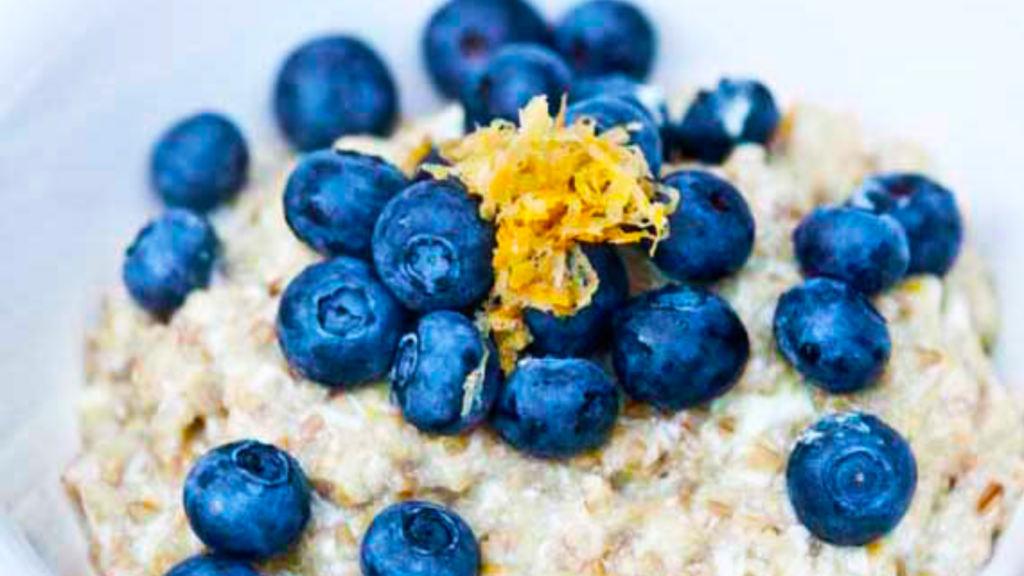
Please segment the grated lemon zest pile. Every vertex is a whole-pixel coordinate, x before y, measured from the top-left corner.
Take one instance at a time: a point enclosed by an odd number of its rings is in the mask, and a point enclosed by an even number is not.
[[[474,195],[481,197],[481,217],[496,223],[495,280],[483,323],[496,339],[504,370],[512,370],[520,352],[532,341],[522,316],[524,309],[532,308],[568,316],[589,304],[598,286],[598,277],[580,247],[581,243],[629,244],[649,240],[653,248],[668,234],[668,218],[674,203],[657,188],[642,153],[628,143],[630,136],[626,128],[616,128],[597,135],[595,125],[585,120],[566,127],[564,109],[552,119],[546,98],[537,96],[520,113],[520,127],[502,120],[441,147],[441,155],[453,165],[428,167],[436,178],[458,177]]]

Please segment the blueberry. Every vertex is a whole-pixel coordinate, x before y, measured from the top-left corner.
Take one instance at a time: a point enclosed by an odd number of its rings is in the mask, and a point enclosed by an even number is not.
[[[780,120],[780,114],[771,92],[760,82],[753,80],[722,79],[715,90],[704,90],[700,91],[675,132],[676,138],[675,144],[682,156],[708,163],[720,163],[728,157],[736,145],[747,143],[767,145],[773,137]]]
[[[675,411],[703,404],[727,392],[741,378],[750,354],[750,345],[746,328],[727,301],[701,288],[679,285],[670,285],[636,298],[616,316],[613,329],[612,361],[621,385],[634,400],[651,404],[664,411]]]
[[[306,377],[325,386],[343,388],[379,379],[386,374],[405,323],[405,312],[365,262],[348,257],[338,258],[308,267],[291,282],[282,296],[277,318],[277,335],[282,351],[291,367]]]
[[[570,124],[584,117],[591,119],[596,125],[598,133],[617,127],[627,127],[631,136],[630,144],[638,146],[647,160],[651,173],[656,177],[660,172],[662,160],[662,146],[659,129],[650,116],[644,109],[628,100],[611,96],[599,96],[572,105],[567,109],[566,120]]]
[[[952,268],[959,254],[963,240],[963,226],[961,214],[952,191],[923,175],[912,173],[888,173],[866,179],[850,201],[850,206],[892,216],[906,230],[910,253],[909,274],[931,274],[943,276]]]
[[[568,458],[599,447],[605,443],[610,436],[618,414],[619,400],[615,385],[597,364],[584,359],[529,358],[520,361],[512,375],[502,388],[492,418],[492,426],[504,440],[517,449],[539,458]]]
[[[797,443],[789,459],[786,473],[789,498],[800,521],[815,537],[832,544],[846,546],[861,546],[880,538],[894,529],[905,515],[913,499],[917,481],[917,468],[912,449],[901,435],[874,416],[852,412],[827,416],[812,426]]]
[[[654,28],[645,14],[633,4],[619,0],[592,0],[578,5],[563,17],[554,30],[555,46],[571,65],[576,74],[583,77],[599,76],[614,73],[621,73],[640,80],[646,78],[652,67],[657,47]]]
[[[299,539],[311,517],[311,487],[298,462],[285,452],[273,446],[248,439],[220,446],[203,455],[193,466],[186,479],[184,489],[184,504],[186,515],[194,533],[206,546],[219,553],[245,559],[262,560],[284,552]]]
[[[209,284],[220,244],[213,228],[205,218],[193,212],[183,209],[172,209],[143,227],[127,250],[122,272],[123,280],[131,296],[138,305],[158,317],[167,318],[183,304],[189,294],[194,290],[204,288]]]
[[[559,56],[543,46],[528,44],[515,44],[504,47],[493,56],[482,71],[464,84],[461,99],[466,112],[465,127],[468,133],[478,126],[486,126],[497,118],[517,123],[520,111],[534,96],[546,96],[550,104],[557,107],[559,101],[568,90],[571,80],[571,72]]]
[[[450,98],[458,97],[462,86],[483,70],[489,58],[501,48],[509,44],[520,43],[546,44],[548,36],[547,24],[531,5],[521,0],[449,0],[430,19],[423,37],[423,51],[428,71],[434,83],[443,94]]]
[[[349,255],[368,259],[371,255],[371,242],[374,225],[385,204],[410,183],[400,170],[380,158],[355,152],[340,152],[324,150],[304,156],[289,178],[284,195],[285,216],[290,227],[297,236],[317,251],[328,256]]]
[[[905,276],[910,260],[910,251],[904,230],[892,217],[846,208],[823,208],[814,211],[804,219],[794,232],[795,252],[805,275],[811,277],[823,276],[839,280],[868,295],[873,295],[891,288]]]
[[[214,554],[204,554],[190,557],[174,566],[165,576],[259,576],[250,564],[242,560]]]
[[[658,244],[653,260],[661,270],[678,280],[693,282],[711,282],[719,280],[741,269],[752,253],[755,237],[755,222],[743,195],[729,182],[708,172],[695,170],[674,173],[664,179],[663,184],[678,191],[680,196],[679,207],[669,218],[669,237]]]
[[[494,274],[491,260],[495,244],[494,229],[479,216],[479,206],[457,182],[432,180],[418,183],[406,189],[387,204],[375,228],[373,239],[373,254],[377,269],[384,283],[406,307],[421,313],[442,309],[464,309],[477,303],[486,295],[493,282]]]
[[[844,283],[830,279],[820,278],[810,280],[784,294],[779,301],[774,317],[774,332],[778,347],[785,358],[814,385],[833,393],[848,393],[858,391],[873,385],[882,374],[891,354],[891,342],[886,321],[863,295]]]
[[[474,428],[484,420],[494,405],[501,379],[500,365],[497,352],[493,345],[468,318],[458,312],[438,311],[422,317],[414,331],[403,337],[399,344],[391,374],[391,388],[406,420],[424,432],[451,435],[459,434]]]
[[[617,73],[603,76],[575,79],[570,87],[569,98],[569,103],[573,104],[599,96],[609,96],[623,98],[645,110],[657,126],[662,129],[667,125],[668,115],[667,103],[661,90],[657,87],[641,83],[625,74]]]
[[[629,293],[629,282],[625,266],[613,247],[604,245],[585,245],[583,250],[599,279],[599,285],[589,305],[569,316],[560,316],[552,313],[531,309],[525,310],[524,319],[533,338],[530,350],[534,355],[561,357],[586,357],[598,351],[609,342],[612,315],[627,301]]]
[[[274,106],[278,124],[293,146],[304,151],[328,147],[338,138],[352,134],[386,135],[396,122],[399,106],[397,90],[390,72],[377,53],[361,40],[348,36],[337,35],[317,38],[302,45],[288,56],[277,78],[274,94]]]
[[[243,135],[234,123],[222,115],[214,113],[200,113],[179,121],[161,135],[153,150],[150,167],[150,178],[153,186],[167,206],[188,208],[200,212],[205,212],[228,200],[238,193],[245,183],[249,166],[249,151]]]
[[[476,537],[464,520],[454,512],[440,505],[424,502],[408,501],[395,504],[382,511],[374,519],[361,542],[360,561],[362,573],[367,576],[477,576],[481,569],[481,553]]]

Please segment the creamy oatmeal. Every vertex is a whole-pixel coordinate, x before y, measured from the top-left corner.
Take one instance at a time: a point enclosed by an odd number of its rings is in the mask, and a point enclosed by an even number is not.
[[[855,396],[829,396],[804,383],[775,350],[771,322],[779,294],[802,280],[789,236],[802,217],[817,204],[843,201],[866,174],[882,170],[929,170],[924,155],[910,145],[866,142],[853,120],[800,106],[787,115],[776,148],[741,147],[719,171],[743,192],[759,224],[755,252],[745,269],[719,287],[747,325],[753,350],[744,378],[730,393],[706,407],[665,417],[639,405],[627,405],[609,444],[597,453],[564,462],[535,461],[513,451],[485,429],[461,438],[429,438],[404,422],[383,385],[334,394],[291,373],[279,350],[274,329],[278,298],[290,279],[318,257],[295,238],[283,218],[281,196],[289,162],[256,174],[248,191],[213,219],[225,247],[220,272],[210,289],[195,292],[167,325],[152,321],[120,288],[108,295],[87,346],[88,380],[81,401],[83,452],[66,474],[67,487],[82,511],[96,569],[107,576],[160,575],[202,546],[189,529],[181,504],[181,486],[193,460],[210,448],[245,436],[271,442],[293,453],[316,487],[312,522],[296,550],[259,567],[267,575],[357,575],[359,539],[377,512],[397,499],[420,498],[448,504],[470,523],[479,538],[487,575],[688,575],[692,576],[977,575],[1024,487],[1024,431],[1018,405],[998,380],[988,351],[998,332],[998,311],[986,268],[969,245],[947,278],[915,277],[876,300],[893,337],[893,357],[881,384]],[[876,414],[908,438],[918,461],[919,483],[911,510],[892,534],[865,548],[841,548],[819,543],[797,520],[786,497],[785,462],[797,435],[823,414],[852,408]],[[384,156],[412,171],[430,133],[443,140],[462,119],[454,108],[389,140],[345,139],[339,145]],[[637,258],[631,258],[631,278],[638,288],[661,282],[659,276]]]

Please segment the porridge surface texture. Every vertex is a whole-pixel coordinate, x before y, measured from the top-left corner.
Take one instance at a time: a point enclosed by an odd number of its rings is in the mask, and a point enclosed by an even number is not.
[[[775,147],[742,146],[715,172],[736,184],[751,206],[758,225],[754,254],[743,270],[716,288],[740,314],[751,336],[752,355],[743,378],[731,392],[706,407],[666,416],[628,403],[607,447],[563,463],[534,460],[513,451],[486,428],[458,438],[429,437],[403,421],[384,384],[334,394],[291,373],[278,347],[274,325],[280,295],[294,275],[319,258],[293,236],[283,218],[281,197],[290,162],[259,159],[250,185],[231,206],[213,216],[225,252],[211,288],[193,294],[167,325],[150,320],[119,287],[108,294],[87,343],[87,383],[80,401],[83,450],[64,476],[69,492],[80,507],[96,570],[105,576],[158,576],[202,547],[189,528],[181,503],[182,482],[194,460],[208,449],[239,438],[255,438],[285,448],[299,460],[315,487],[312,522],[296,549],[259,567],[265,575],[359,575],[359,540],[376,513],[399,499],[426,499],[449,505],[471,524],[480,541],[486,575],[891,576],[972,576],[980,573],[1024,486],[1024,429],[1018,404],[999,380],[988,352],[998,333],[998,311],[987,270],[969,244],[947,278],[912,277],[875,300],[893,337],[893,357],[879,385],[853,396],[828,396],[804,382],[777,354],[771,324],[778,296],[801,280],[790,237],[801,218],[818,205],[843,202],[865,175],[883,170],[930,170],[925,156],[912,145],[867,141],[850,118],[799,105],[788,112]],[[852,408],[878,415],[909,440],[919,464],[919,485],[910,511],[893,533],[868,547],[844,548],[820,543],[797,521],[786,494],[784,467],[799,433],[823,415]],[[462,120],[455,109],[401,130],[393,139],[347,138],[337,146],[381,155],[410,172],[428,137],[445,138]],[[659,276],[626,248],[635,290],[661,283]]]

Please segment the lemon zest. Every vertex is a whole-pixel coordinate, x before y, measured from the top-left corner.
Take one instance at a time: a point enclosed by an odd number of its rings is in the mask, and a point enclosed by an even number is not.
[[[676,199],[654,183],[644,156],[636,146],[631,146],[628,127],[617,127],[598,135],[595,125],[586,118],[566,126],[564,100],[557,116],[550,116],[547,99],[537,96],[520,112],[519,126],[501,119],[464,137],[441,146],[441,156],[452,165],[426,167],[437,178],[457,177],[481,202],[480,215],[496,225],[496,247],[493,258],[495,281],[485,312],[486,326],[496,341],[504,370],[512,370],[520,352],[532,341],[522,314],[528,308],[569,316],[589,304],[599,284],[596,273],[580,247],[587,243],[631,244],[646,241],[651,243],[651,252],[668,233],[668,219]]]

